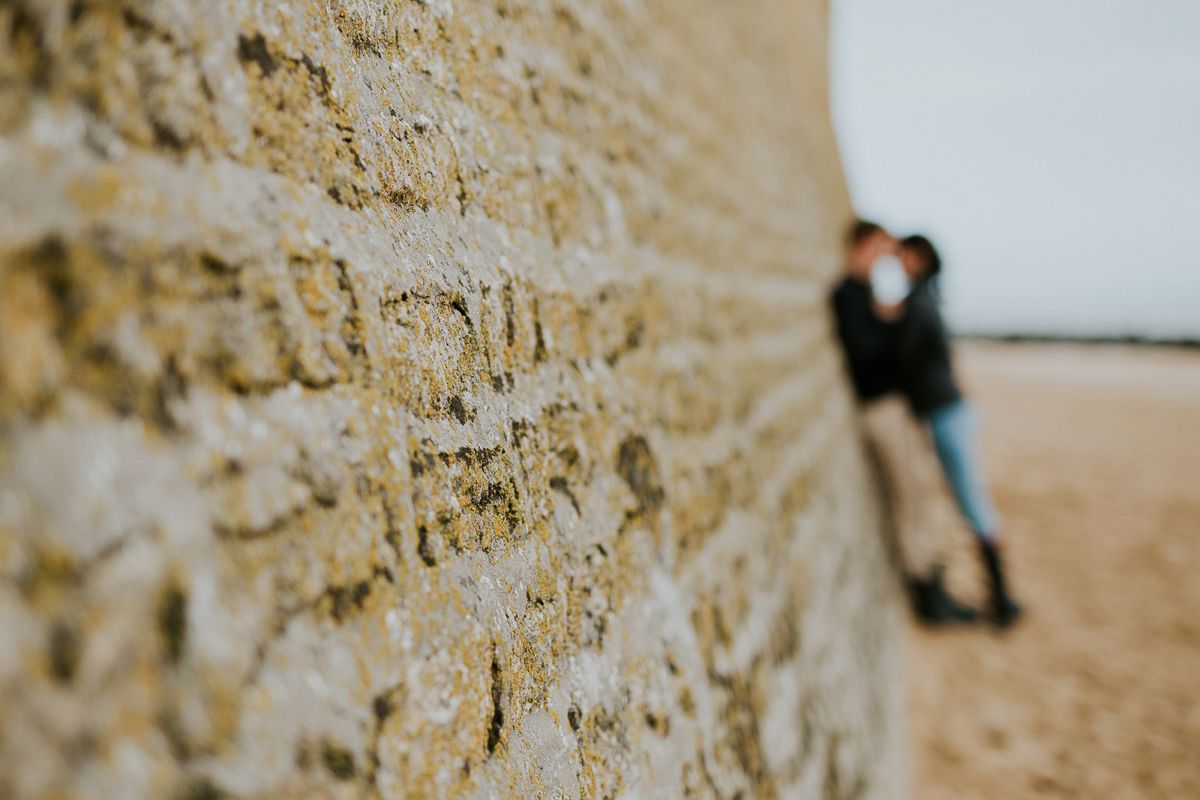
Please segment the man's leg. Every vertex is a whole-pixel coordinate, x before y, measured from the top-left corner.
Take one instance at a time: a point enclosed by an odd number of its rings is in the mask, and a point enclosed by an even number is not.
[[[862,416],[867,436],[880,464],[897,531],[898,543],[903,567],[911,576],[928,576],[937,561],[933,543],[927,499],[922,497],[922,484],[928,456],[920,451],[927,448],[903,399],[898,394],[876,400],[863,407]]]

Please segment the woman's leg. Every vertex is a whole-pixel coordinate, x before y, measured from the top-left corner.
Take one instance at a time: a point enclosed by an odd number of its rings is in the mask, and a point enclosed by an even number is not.
[[[930,425],[938,455],[961,512],[979,537],[980,552],[991,588],[991,602],[995,624],[1006,628],[1015,623],[1021,613],[1021,608],[1010,596],[998,544],[999,520],[985,485],[978,452],[975,414],[968,404],[961,401],[935,410],[930,416]]]
[[[930,427],[939,459],[958,506],[973,531],[984,540],[993,541],[999,534],[999,520],[984,480],[978,446],[976,416],[972,407],[963,400],[937,409],[929,415]]]

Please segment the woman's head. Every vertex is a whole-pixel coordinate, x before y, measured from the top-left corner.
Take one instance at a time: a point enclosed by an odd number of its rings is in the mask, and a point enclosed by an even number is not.
[[[915,281],[934,277],[940,274],[942,265],[940,257],[936,249],[928,238],[919,234],[913,234],[901,240],[898,255],[910,280]]]

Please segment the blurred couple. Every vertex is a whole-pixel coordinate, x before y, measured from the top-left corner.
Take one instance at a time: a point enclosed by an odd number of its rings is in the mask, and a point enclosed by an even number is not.
[[[937,280],[942,265],[938,252],[926,236],[914,235],[898,240],[879,224],[859,219],[848,231],[846,273],[831,295],[838,333],[860,406],[866,434],[882,468],[896,526],[900,552],[915,613],[924,622],[934,625],[973,623],[982,615],[975,609],[951,597],[944,584],[943,570],[933,532],[927,475],[935,456],[960,512],[975,535],[990,589],[987,616],[999,627],[1010,627],[1022,612],[1010,593],[1000,549],[1000,524],[981,472],[974,410],[963,397],[952,368],[950,339],[940,313]]]

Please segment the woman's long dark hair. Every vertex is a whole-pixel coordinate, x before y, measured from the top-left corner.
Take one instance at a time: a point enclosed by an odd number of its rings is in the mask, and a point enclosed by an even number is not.
[[[901,247],[915,252],[926,265],[926,270],[917,283],[927,285],[934,298],[940,301],[939,283],[938,279],[942,271],[942,260],[937,250],[932,243],[926,236],[919,234],[915,234],[905,237],[900,243]]]

